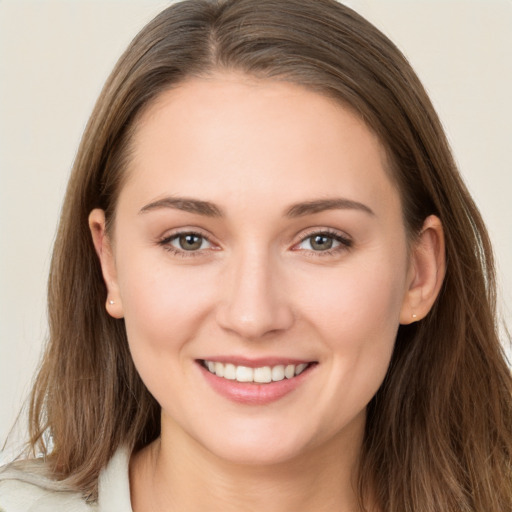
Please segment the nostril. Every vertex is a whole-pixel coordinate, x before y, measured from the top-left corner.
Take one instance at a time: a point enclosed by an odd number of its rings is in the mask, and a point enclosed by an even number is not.
[[[219,307],[217,314],[217,323],[225,330],[238,334],[239,336],[248,340],[257,340],[289,329],[294,324],[294,317],[290,309],[285,304],[279,305],[269,303],[263,304],[250,303],[247,301],[244,303],[237,303],[230,306],[226,305]]]

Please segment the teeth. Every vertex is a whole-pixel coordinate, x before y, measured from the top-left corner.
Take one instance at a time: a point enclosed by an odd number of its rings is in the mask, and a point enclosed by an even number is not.
[[[271,371],[271,375],[272,381],[279,381],[284,379],[285,377],[285,369],[284,365],[280,365],[273,367]]]
[[[254,374],[254,372],[252,368],[242,366],[238,366],[237,368],[236,366],[236,380],[239,382],[253,382]],[[218,375],[217,371],[216,374]]]
[[[224,366],[222,363],[216,362],[215,365],[215,372],[219,377],[223,377],[224,375]]]
[[[295,375],[295,366],[293,365],[286,365],[284,373],[286,378],[289,379],[293,378]]]
[[[297,366],[295,369],[295,373],[294,373],[296,376],[300,374],[304,371],[307,366],[307,364],[303,363],[298,365]]]
[[[267,383],[280,381],[285,378],[290,379],[301,374],[308,366],[307,362],[296,365],[277,365],[273,367],[268,366],[253,368],[242,366],[236,366],[230,363],[225,364],[220,362],[204,361],[205,367],[212,373],[220,377],[241,382]]]
[[[226,364],[224,367],[224,378],[231,380],[235,380],[236,378],[236,367],[232,364]],[[209,364],[208,367],[209,369]]]
[[[268,383],[272,381],[272,372],[270,367],[268,366],[264,366],[266,367],[256,368],[254,370],[254,382],[261,383]]]

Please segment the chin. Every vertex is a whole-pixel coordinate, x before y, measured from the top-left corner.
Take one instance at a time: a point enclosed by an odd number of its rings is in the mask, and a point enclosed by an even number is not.
[[[268,423],[253,421],[252,425],[243,422],[231,429],[226,424],[224,429],[216,432],[209,431],[205,436],[200,436],[195,439],[213,455],[227,462],[243,465],[261,466],[282,464],[299,459],[303,456],[322,447],[330,444],[329,436],[325,437],[313,429],[298,429],[296,425],[277,424],[272,422]],[[303,422],[302,427],[308,427]]]
[[[248,466],[267,466],[287,463],[298,458],[307,451],[303,446],[297,446],[290,443],[284,443],[262,442],[257,444],[249,443],[245,443],[243,439],[239,439],[235,445],[231,443],[227,443],[223,445],[212,446],[209,451],[220,459],[233,464]]]

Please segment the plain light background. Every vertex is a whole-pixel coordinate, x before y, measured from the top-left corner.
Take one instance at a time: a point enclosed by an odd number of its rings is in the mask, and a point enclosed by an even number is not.
[[[119,56],[136,32],[169,2],[150,0],[0,0],[0,447],[28,393],[46,335],[45,289],[52,244],[65,185],[83,129],[104,81]],[[375,23],[402,49],[425,84],[444,124],[462,173],[482,212],[494,241],[499,268],[502,316],[511,327],[512,295],[512,202],[510,198],[512,190],[512,0],[353,0],[346,3]]]

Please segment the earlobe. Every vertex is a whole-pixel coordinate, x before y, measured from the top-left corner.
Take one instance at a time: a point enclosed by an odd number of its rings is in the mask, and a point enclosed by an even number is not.
[[[432,307],[441,289],[444,278],[446,267],[444,236],[442,224],[437,216],[431,215],[425,219],[421,232],[411,250],[407,287],[400,315],[400,324],[409,324],[420,320],[426,316]]]
[[[100,262],[103,277],[107,290],[106,310],[113,318],[123,318],[124,315],[119,291],[115,261],[111,242],[106,232],[105,214],[103,210],[99,209],[93,209],[89,216],[89,226],[95,250]]]

